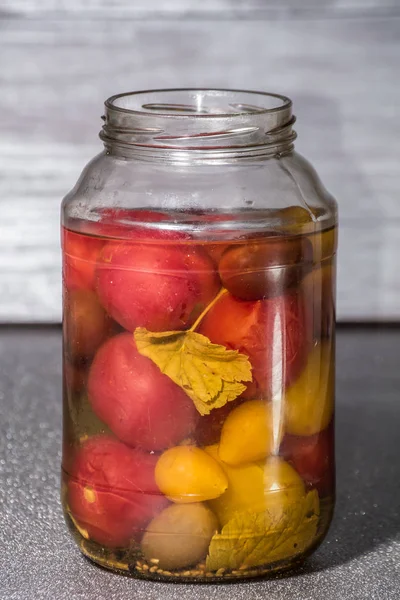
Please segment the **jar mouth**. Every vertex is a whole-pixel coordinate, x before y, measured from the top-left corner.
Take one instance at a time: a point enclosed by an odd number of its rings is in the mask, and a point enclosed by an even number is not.
[[[292,108],[292,101],[287,97],[279,94],[247,90],[225,89],[190,88],[174,88],[137,91],[122,93],[111,96],[105,103],[106,108],[136,115],[170,117],[188,119],[198,119],[229,118],[255,114],[257,115],[279,111],[284,111]]]
[[[173,159],[188,159],[188,151],[207,152],[207,158],[211,157],[210,151],[214,151],[214,158],[222,157],[226,158],[229,152],[235,156],[239,152],[244,155],[284,153],[291,150],[296,135],[292,128],[295,118],[292,114],[292,101],[283,95],[263,92],[239,90],[195,88],[151,90],[117,94],[109,98],[105,103],[104,125],[100,137],[109,149],[121,148],[142,149],[142,156],[157,149],[175,152]],[[190,160],[194,160],[192,152]]]

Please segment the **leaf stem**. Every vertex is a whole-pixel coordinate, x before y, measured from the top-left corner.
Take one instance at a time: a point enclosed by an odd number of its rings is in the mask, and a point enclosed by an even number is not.
[[[192,326],[188,331],[194,332],[203,319],[209,311],[217,302],[220,298],[228,292],[225,288],[221,288],[221,289],[217,295],[203,311]]]

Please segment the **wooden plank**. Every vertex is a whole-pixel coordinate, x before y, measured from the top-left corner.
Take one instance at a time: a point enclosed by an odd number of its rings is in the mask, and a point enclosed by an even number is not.
[[[249,18],[262,16],[281,15],[287,17],[294,17],[305,14],[309,16],[318,15],[335,16],[357,14],[370,14],[375,15],[381,13],[398,12],[400,6],[398,0],[307,0],[299,5],[298,0],[203,0],[199,2],[195,0],[150,0],[137,0],[133,2],[129,0],[2,0],[0,7],[4,14],[32,17],[62,16],[70,18],[89,16],[119,18],[128,16],[138,18],[153,18],[158,15],[190,17],[194,15],[201,16],[216,16],[220,15],[226,18]]]
[[[217,86],[258,88],[285,93],[293,98],[298,121],[296,128],[299,134],[297,149],[313,162],[326,184],[341,201],[341,213],[344,218],[399,218],[397,158],[400,154],[400,122],[396,117],[400,99],[400,88],[392,75],[398,68],[400,19],[377,21],[344,21],[340,29],[332,22],[282,22],[278,27],[272,23],[206,23],[189,22],[183,27],[175,22],[77,23],[50,23],[8,24],[0,39],[2,62],[0,68],[0,124],[3,134],[0,143],[0,154],[7,162],[2,185],[13,186],[8,174],[21,166],[20,180],[41,177],[42,158],[36,147],[46,141],[57,149],[70,143],[92,146],[95,152],[104,99],[113,93],[131,89],[168,86]],[[73,167],[60,166],[50,150],[48,159],[59,182],[59,196],[73,184],[73,177],[65,180],[59,171],[80,172],[79,159]]]
[[[339,233],[338,276],[338,319],[344,321],[361,321],[365,320],[382,321],[393,321],[400,320],[400,281],[398,263],[398,250],[400,242],[400,228],[398,222],[391,223],[386,221],[361,222],[357,225],[353,221],[342,223]]]
[[[313,162],[326,185],[339,198],[343,228],[339,304],[340,318],[400,318],[399,288],[400,273],[390,253],[396,256],[398,245],[397,232],[400,215],[398,196],[398,157],[400,153],[400,123],[396,117],[400,103],[400,91],[395,74],[398,68],[400,19],[343,19],[339,28],[334,21],[231,22],[173,21],[24,21],[0,21],[0,130],[0,195],[3,213],[0,225],[0,321],[51,321],[59,319],[58,203],[62,196],[71,188],[83,166],[102,147],[97,139],[103,100],[114,92],[153,87],[202,86],[257,88],[285,93],[294,99],[299,137],[296,147]]]

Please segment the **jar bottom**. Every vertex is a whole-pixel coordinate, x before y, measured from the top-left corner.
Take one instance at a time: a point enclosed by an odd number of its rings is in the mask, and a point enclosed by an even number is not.
[[[310,555],[320,546],[328,531],[333,515],[334,499],[326,498],[321,501],[321,509],[320,522],[316,536],[312,545],[302,554],[277,562],[254,567],[229,571],[224,569],[211,572],[206,570],[205,561],[189,568],[184,568],[171,571],[159,568],[155,558],[148,562],[142,558],[139,552],[125,550],[109,549],[91,540],[85,538],[85,532],[80,530],[73,521],[67,511],[65,515],[68,526],[82,554],[94,564],[118,574],[144,580],[177,583],[220,583],[239,582],[253,579],[277,576],[285,572],[292,571],[299,568]]]

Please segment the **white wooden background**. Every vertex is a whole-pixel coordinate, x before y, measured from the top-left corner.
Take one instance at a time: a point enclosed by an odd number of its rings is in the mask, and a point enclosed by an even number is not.
[[[341,320],[400,320],[400,272],[398,255],[400,244],[400,0],[263,0],[27,0],[0,0],[0,322],[58,322],[60,313],[59,202],[73,184],[85,163],[100,150],[98,135],[103,100],[115,92],[154,87],[209,86],[259,89],[287,94],[294,99],[298,135],[297,148],[312,161],[329,189],[339,200],[341,215],[338,312]]]

